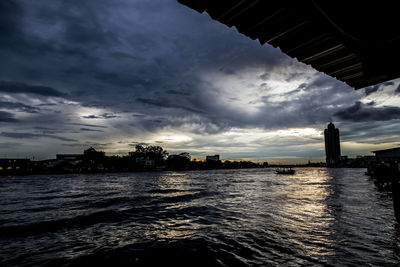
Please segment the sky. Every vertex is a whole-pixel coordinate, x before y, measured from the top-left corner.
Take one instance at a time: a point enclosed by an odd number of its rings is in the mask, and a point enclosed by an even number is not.
[[[0,8],[0,157],[26,157],[38,159],[54,158],[56,153],[79,153],[91,146],[110,155],[123,155],[134,150],[137,144],[160,145],[171,154],[188,151],[193,158],[204,159],[206,155],[220,154],[222,159],[286,162],[324,161],[323,130],[331,121],[340,129],[342,154],[352,157],[370,154],[374,150],[396,147],[400,144],[400,79],[357,90],[285,55],[280,50],[268,45],[262,45],[238,33],[235,28],[230,28],[173,0],[99,0],[93,1],[49,0],[1,0]]]

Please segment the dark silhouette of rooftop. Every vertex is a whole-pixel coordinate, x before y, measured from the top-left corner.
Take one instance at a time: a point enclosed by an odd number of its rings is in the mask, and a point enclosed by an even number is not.
[[[284,1],[222,0],[177,0],[181,3],[202,13],[206,11],[212,18],[230,27],[235,26],[239,32],[253,39],[258,39],[261,44],[267,43],[275,47],[279,47],[282,52],[292,57],[357,89],[400,77],[400,29],[398,21],[396,1],[374,2],[363,1],[361,5],[359,1]]]

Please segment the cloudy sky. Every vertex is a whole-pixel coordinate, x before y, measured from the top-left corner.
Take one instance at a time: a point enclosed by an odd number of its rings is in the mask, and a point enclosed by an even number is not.
[[[189,152],[195,159],[218,153],[224,159],[238,159],[267,160],[272,162],[324,160],[323,130],[331,120],[341,129],[342,153],[351,156],[369,153],[373,150],[398,146],[400,140],[400,79],[356,91],[344,84],[288,57],[268,44],[264,46],[213,20],[206,14],[200,14],[173,0],[116,0],[112,1],[30,0],[0,0],[0,157],[17,157],[54,158],[56,153],[78,153],[90,146],[103,150],[108,154],[125,154],[139,143],[163,146],[169,153]]]

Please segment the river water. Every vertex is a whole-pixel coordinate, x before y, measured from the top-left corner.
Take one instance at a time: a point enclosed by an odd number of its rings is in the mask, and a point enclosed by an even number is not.
[[[171,264],[175,266],[275,266],[284,264],[292,266],[309,265],[348,265],[391,266],[400,264],[400,228],[394,219],[392,201],[390,194],[378,191],[373,182],[364,173],[365,169],[298,168],[295,175],[278,175],[271,169],[230,170],[76,175],[53,175],[6,178],[0,176],[0,266],[157,266]]]

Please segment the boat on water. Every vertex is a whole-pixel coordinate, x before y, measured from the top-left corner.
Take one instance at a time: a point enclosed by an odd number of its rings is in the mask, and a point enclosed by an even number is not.
[[[279,174],[295,174],[295,170],[294,170],[291,168],[278,168],[277,170],[276,168],[276,173]]]

